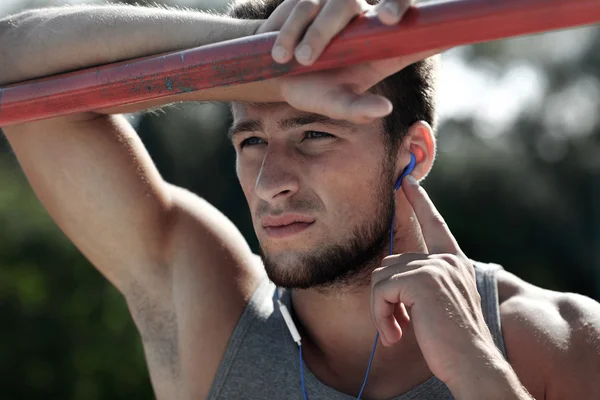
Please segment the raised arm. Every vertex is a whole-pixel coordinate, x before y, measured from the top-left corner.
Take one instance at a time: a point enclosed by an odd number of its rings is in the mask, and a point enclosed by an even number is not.
[[[189,204],[190,196],[182,196],[163,181],[135,132],[122,117],[88,113],[4,128],[5,132],[35,192],[57,223],[90,260],[122,291],[126,292],[128,283],[142,269],[163,268],[158,264],[169,263],[164,258],[176,218],[174,211],[181,212],[181,207],[199,208],[218,215],[207,203]],[[0,82],[5,83],[24,80],[80,68],[219,41],[253,34],[261,21],[244,21],[192,11],[130,6],[80,6],[33,10],[3,19],[0,23]],[[188,199],[180,204],[180,198]]]
[[[0,20],[0,85],[7,84],[82,68],[197,46],[252,35],[262,21],[245,21],[195,11],[122,5],[98,6],[87,5],[29,10]]]
[[[125,296],[142,336],[157,398],[171,398],[180,390],[181,360],[179,353],[178,325],[183,320],[193,320],[185,325],[197,335],[195,349],[203,349],[194,377],[204,389],[209,387],[227,340],[262,272],[243,237],[232,223],[211,205],[185,190],[171,186],[162,179],[137,134],[122,116],[88,113],[6,127],[4,131],[33,189],[54,220],[78,248]],[[26,12],[2,21],[0,44],[0,79],[5,83],[27,79],[87,66],[252,34],[256,21],[243,22],[192,12],[117,6],[60,8]]]
[[[88,5],[83,6],[57,7],[31,10],[0,19],[0,86],[32,79],[115,62],[173,51],[253,35],[264,21],[260,20],[242,20],[190,10],[122,5],[99,6]],[[181,94],[124,107],[98,111],[104,114],[113,114],[138,111],[179,101],[225,100],[276,101],[282,99],[274,82],[261,82]]]

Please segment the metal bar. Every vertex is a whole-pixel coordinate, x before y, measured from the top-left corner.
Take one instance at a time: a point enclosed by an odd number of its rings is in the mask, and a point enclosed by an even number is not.
[[[277,34],[273,32],[209,45],[187,50],[106,65],[16,84],[0,88],[0,127],[18,123],[74,113],[122,106],[182,93],[337,67],[379,59],[395,57],[430,50],[441,49],[558,29],[600,23],[600,0],[456,0],[421,4],[411,9],[399,25],[386,27],[374,17],[359,17],[348,26],[329,46],[317,62],[309,68],[293,62],[283,65],[274,63],[269,53]]]

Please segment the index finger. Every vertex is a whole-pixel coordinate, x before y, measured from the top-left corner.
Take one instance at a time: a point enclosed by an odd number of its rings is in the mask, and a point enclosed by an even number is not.
[[[379,3],[376,7],[376,12],[381,22],[387,25],[392,25],[397,24],[408,10],[410,6],[414,4],[416,0],[386,0]]]
[[[402,182],[402,187],[405,195],[412,207],[414,211],[421,228],[424,239],[430,254],[450,253],[455,254],[459,253],[460,249],[456,240],[450,231],[445,221],[434,205],[427,193],[412,175],[407,175]]]

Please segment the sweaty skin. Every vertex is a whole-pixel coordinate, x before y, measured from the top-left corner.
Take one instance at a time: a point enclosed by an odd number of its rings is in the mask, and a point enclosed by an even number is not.
[[[386,149],[380,138],[380,118],[391,112],[389,100],[364,92],[382,79],[427,55],[383,61],[297,77],[211,90],[200,97],[192,93],[133,106],[6,127],[4,131],[36,195],[59,226],[88,259],[123,294],[141,336],[157,399],[199,399],[207,396],[233,330],[265,270],[233,223],[206,201],[163,180],[132,127],[117,113],[144,109],[176,101],[205,100],[234,101],[234,126],[240,127],[232,139],[237,153],[237,170],[261,245],[276,262],[276,273],[302,272],[303,265],[295,263],[327,241],[345,241],[349,232],[379,212],[372,196],[377,183],[385,184],[381,168]],[[600,304],[586,297],[540,289],[504,271],[499,276],[500,306],[508,363],[498,356],[481,321],[477,294],[473,292],[472,267],[422,188],[412,180],[396,195],[395,248],[400,255],[380,260],[368,283],[352,291],[340,289],[335,295],[313,289],[293,291],[294,306],[301,329],[312,333],[306,343],[305,363],[321,381],[342,392],[358,394],[376,327],[381,332],[383,345],[375,360],[365,398],[382,399],[402,394],[434,374],[444,381],[458,399],[587,399],[600,392]],[[410,2],[400,0],[372,7],[359,0],[286,1],[265,21],[242,21],[188,11],[122,6],[83,6],[29,11],[0,20],[0,85],[84,67],[188,47],[282,28],[273,56],[278,63],[295,57],[301,63],[312,63],[329,41],[359,12],[376,12],[384,23],[397,23]],[[435,141],[430,126],[420,121],[413,125],[391,168],[396,177],[407,163],[410,151],[418,157],[413,177],[421,180],[431,169],[435,155]],[[298,213],[303,203],[302,216],[312,221],[309,227],[287,234],[267,228],[274,209]],[[423,293],[443,284],[448,290],[439,292],[460,318],[457,329]],[[431,341],[425,333],[433,329],[443,330],[445,341]],[[408,372],[399,375],[398,364],[412,365]],[[242,147],[242,141],[253,137],[251,146]],[[304,124],[281,124],[291,118]],[[390,303],[401,311],[390,314]]]

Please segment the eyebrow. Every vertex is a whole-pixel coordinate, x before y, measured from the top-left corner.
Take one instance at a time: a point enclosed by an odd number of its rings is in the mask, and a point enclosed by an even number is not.
[[[243,132],[260,131],[264,129],[263,123],[259,120],[244,120],[239,122],[235,123],[229,128],[228,132],[228,136],[229,140],[232,140],[234,136]]]
[[[311,114],[313,113],[289,118],[279,121],[278,125],[280,129],[289,129],[316,123],[326,125],[334,126],[344,128],[352,128],[355,126],[351,122],[344,120],[337,120],[318,114]]]
[[[318,114],[310,114],[287,118],[278,122],[278,128],[283,130],[295,128],[316,123],[319,124],[332,126],[349,129],[354,128],[354,124],[345,120],[337,120]],[[232,125],[228,131],[228,137],[231,141],[234,136],[242,132],[259,131],[264,130],[264,126],[261,120],[244,120]]]

